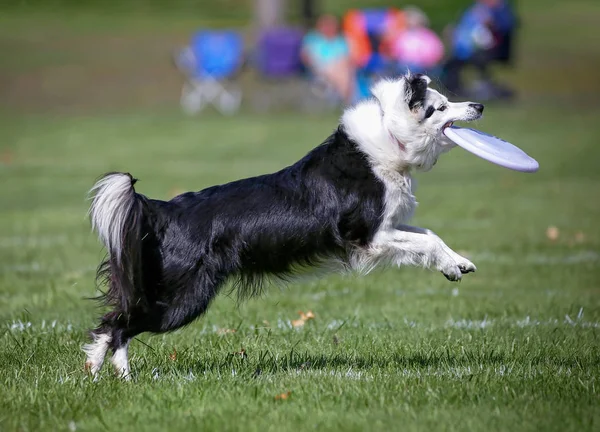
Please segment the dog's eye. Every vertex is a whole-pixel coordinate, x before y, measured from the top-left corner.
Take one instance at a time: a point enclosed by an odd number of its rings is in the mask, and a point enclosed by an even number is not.
[[[426,111],[424,118],[424,119],[428,119],[429,118],[434,114],[435,110],[436,109],[432,106],[429,106]]]
[[[444,105],[444,106],[439,107],[438,110],[439,111],[445,111],[447,108],[448,107]]]

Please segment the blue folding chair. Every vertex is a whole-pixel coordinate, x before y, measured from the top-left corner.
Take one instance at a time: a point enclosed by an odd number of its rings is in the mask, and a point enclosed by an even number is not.
[[[175,63],[179,70],[187,77],[183,86],[180,102],[184,111],[189,114],[196,114],[210,104],[223,114],[230,115],[238,112],[242,99],[242,90],[233,80],[242,67],[244,58],[242,37],[238,32],[226,30],[222,31],[204,30],[195,33],[192,37],[189,45],[175,54]]]

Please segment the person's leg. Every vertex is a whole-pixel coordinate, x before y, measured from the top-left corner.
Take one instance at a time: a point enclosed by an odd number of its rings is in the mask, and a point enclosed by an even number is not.
[[[321,76],[330,83],[333,87],[343,99],[345,103],[351,103],[353,99],[356,85],[355,80],[355,70],[347,59],[332,62],[318,69],[317,74]]]

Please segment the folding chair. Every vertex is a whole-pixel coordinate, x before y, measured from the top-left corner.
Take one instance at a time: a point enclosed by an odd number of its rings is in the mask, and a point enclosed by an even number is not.
[[[219,31],[203,30],[194,34],[189,45],[175,54],[174,62],[177,68],[187,77],[182,89],[180,101],[183,110],[188,114],[196,114],[210,104],[223,114],[228,115],[236,113],[240,106],[242,98],[242,92],[240,88],[233,80],[243,65],[243,42],[240,34],[233,31]]]
[[[253,104],[256,109],[263,111],[274,105],[280,105],[290,100],[298,102],[304,91],[297,86],[302,85],[301,79],[304,71],[300,59],[300,52],[303,36],[303,32],[299,29],[287,27],[278,27],[264,30],[259,34],[253,56],[253,66],[259,75],[262,85],[257,88],[253,100]]]
[[[302,64],[300,58],[300,52],[302,43],[303,33],[300,29],[290,28],[276,28],[263,31],[259,37],[255,60],[257,68],[263,77],[273,79],[284,78],[292,76],[297,76],[302,73]]]
[[[313,111],[322,106],[336,106],[340,104],[340,98],[326,81],[320,80],[305,69],[300,57],[304,35],[304,30],[298,28],[288,27],[281,27],[264,30],[259,36],[254,59],[255,66],[264,82],[277,85],[274,92],[261,91],[254,99],[254,107],[264,110],[275,104],[281,105],[289,100],[295,106],[307,110]]]

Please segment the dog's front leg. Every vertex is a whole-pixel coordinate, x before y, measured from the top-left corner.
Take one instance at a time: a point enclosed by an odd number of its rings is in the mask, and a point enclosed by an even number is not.
[[[433,232],[423,228],[401,225],[392,230],[387,232],[379,239],[388,245],[388,251],[393,254],[392,259],[396,265],[415,265],[430,268],[435,268],[443,273],[446,278],[452,281],[459,281],[465,273],[473,272],[477,269],[474,264],[451,249]]]

